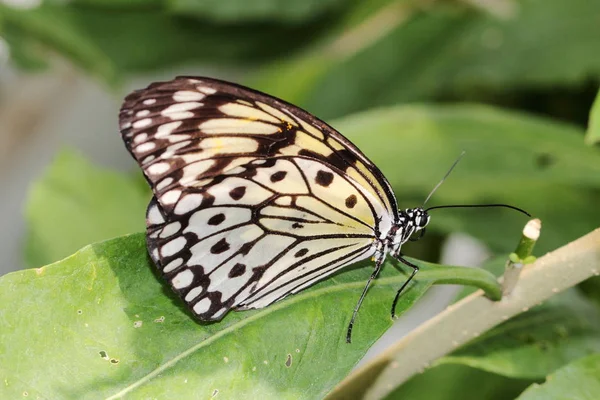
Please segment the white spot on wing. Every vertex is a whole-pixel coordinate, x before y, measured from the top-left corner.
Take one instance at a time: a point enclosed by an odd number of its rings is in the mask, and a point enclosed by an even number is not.
[[[138,128],[142,128],[148,126],[152,123],[152,119],[150,118],[146,118],[137,121],[132,124],[133,128],[138,129]]]
[[[164,238],[170,237],[171,236],[178,232],[181,228],[181,223],[177,221],[169,224],[164,227],[161,232],[159,236],[159,237]]]
[[[135,136],[133,140],[135,144],[136,143],[140,143],[145,141],[148,137],[147,133],[140,133]]]
[[[180,236],[168,242],[162,246],[160,252],[162,257],[167,257],[172,255],[183,249],[187,242],[185,238]]]
[[[155,138],[164,138],[168,136],[182,124],[182,121],[176,121],[168,123],[159,126],[155,135]]]
[[[194,102],[185,102],[183,103],[179,103],[173,104],[161,112],[161,115],[173,119],[182,119],[189,118],[193,117],[194,113],[190,111],[203,105],[202,103]]]
[[[244,119],[222,118],[214,118],[206,121],[199,125],[199,127],[205,134],[271,134],[279,132],[281,130],[278,126],[267,123],[256,121],[252,121]]]
[[[178,150],[185,147],[186,146],[192,142],[190,141],[182,141],[174,144],[168,147],[167,148],[163,154],[161,154],[161,158],[166,159],[167,159],[173,156],[177,150]],[[179,135],[175,136],[178,137]]]
[[[184,186],[192,186],[196,184],[199,177],[210,169],[215,163],[215,161],[210,159],[192,163],[187,165],[182,169],[183,175],[180,180],[180,184]]]
[[[169,177],[167,177],[160,181],[155,187],[156,191],[160,191],[168,186],[173,182],[173,178]]]
[[[155,156],[153,155],[149,155],[149,156],[143,159],[141,163],[142,164],[146,164],[154,160],[155,158]]]
[[[156,103],[156,99],[147,99],[143,101],[143,104],[146,105],[151,105],[155,103]]]
[[[136,113],[136,117],[143,117],[151,113],[150,112],[149,110],[142,110]]]
[[[165,221],[158,208],[158,206],[154,205],[148,210],[148,211],[147,215],[148,223],[154,225],[156,225],[164,223]]]
[[[201,286],[197,286],[192,289],[186,294],[185,299],[186,302],[190,302],[196,298],[196,297],[202,293],[203,289]]]
[[[153,150],[156,146],[157,145],[153,142],[147,142],[142,144],[141,144],[135,148],[135,151],[139,153],[144,153],[148,151]]]
[[[204,150],[212,151],[216,154],[237,153],[248,153],[258,151],[258,141],[252,138],[246,138],[242,137],[234,138],[229,137],[227,138],[206,138],[201,141],[199,147]]]
[[[171,190],[162,195],[160,199],[163,203],[168,204],[174,204],[179,198],[181,194],[181,190]]]
[[[148,173],[154,175],[159,175],[169,170],[169,164],[165,162],[161,163],[157,163],[150,166],[147,170]]]
[[[202,194],[188,194],[182,197],[178,202],[174,210],[175,214],[182,215],[190,212],[195,209],[199,207],[202,202],[203,198]]]
[[[209,299],[205,297],[203,299],[193,306],[193,309],[196,314],[200,314],[204,313],[210,309],[211,303],[210,299]]]
[[[212,88],[205,86],[197,86],[197,90],[208,95],[216,93],[216,90]]]
[[[194,276],[194,275],[191,270],[187,269],[179,273],[171,280],[171,284],[172,284],[174,288],[179,289],[186,287],[188,287],[193,282]]]
[[[173,100],[177,101],[178,102],[188,102],[202,100],[205,96],[204,94],[194,91],[176,91],[173,96]]]
[[[182,258],[178,258],[172,261],[164,267],[163,272],[166,273],[170,272],[174,270],[183,264],[183,260]]]

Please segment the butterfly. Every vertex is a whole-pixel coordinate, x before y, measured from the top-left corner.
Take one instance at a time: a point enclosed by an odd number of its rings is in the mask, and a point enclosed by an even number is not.
[[[126,97],[120,112],[120,128],[125,145],[140,166],[153,192],[146,214],[148,252],[164,278],[197,318],[203,321],[218,321],[229,311],[262,308],[304,289],[359,260],[373,258],[375,267],[354,310],[346,336],[350,343],[353,323],[371,282],[378,274],[387,254],[412,268],[412,273],[397,294],[392,307],[392,316],[400,293],[417,273],[418,267],[402,257],[401,247],[417,232],[423,233],[431,218],[422,207],[399,210],[392,188],[380,170],[352,143],[333,128],[302,109],[263,93],[235,84],[206,77],[178,77],[171,81],[155,83]]]

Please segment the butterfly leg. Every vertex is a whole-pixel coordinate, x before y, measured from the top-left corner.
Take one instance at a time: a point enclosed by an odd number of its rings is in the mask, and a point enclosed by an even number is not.
[[[416,274],[419,270],[419,267],[414,264],[403,258],[402,254],[398,254],[395,258],[399,261],[412,268],[414,270],[410,276],[401,287],[396,294],[395,298],[394,298],[391,310],[391,314],[392,318],[395,318],[395,312],[397,303],[401,293],[411,281]]]
[[[384,261],[385,255],[376,261],[375,269],[369,278],[365,286],[358,302],[354,309],[352,317],[350,322],[348,326],[347,333],[346,342],[351,344],[351,336],[354,323],[359,309],[364,299],[372,281],[376,278],[380,271]]]

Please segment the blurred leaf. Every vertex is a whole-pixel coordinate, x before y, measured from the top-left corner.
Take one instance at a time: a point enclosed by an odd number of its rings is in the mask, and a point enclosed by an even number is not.
[[[41,70],[48,67],[48,60],[44,59],[44,53],[43,48],[39,42],[33,38],[27,35],[25,35],[17,29],[15,33],[11,27],[1,26],[0,24],[0,35],[6,42],[8,46],[10,60],[18,67],[29,71]]]
[[[562,368],[554,374],[548,377],[547,381],[542,385],[535,384],[526,390],[517,400],[595,400],[600,398],[600,354],[595,354],[576,361]]]
[[[590,111],[589,121],[585,140],[587,144],[591,145],[600,142],[600,90],[597,95],[591,110]]]
[[[531,380],[520,380],[512,379],[480,370],[461,365],[440,365],[427,370],[420,374],[415,376],[387,396],[385,400],[453,400],[457,399],[466,400],[501,400],[512,399],[519,395],[525,388],[531,384]]]
[[[157,279],[147,255],[144,234],[135,234],[86,247],[71,257],[45,267],[11,273],[0,278],[0,319],[9,329],[0,329],[0,358],[3,383],[0,387],[0,398],[18,398],[27,392],[30,397],[59,398],[142,398],[206,398],[217,393],[224,398],[241,398],[251,392],[253,398],[320,398],[345,376],[371,345],[392,323],[389,314],[389,305],[396,291],[406,278],[388,262],[369,292],[357,319],[352,344],[345,343],[346,327],[352,310],[372,270],[370,261],[359,262],[360,267],[334,276],[309,289],[262,310],[229,313],[220,323],[198,324],[182,307],[180,300]],[[400,314],[419,299],[433,282],[424,280],[446,275],[446,268],[419,263],[422,268],[419,278],[400,299],[398,310]]]
[[[29,9],[17,9],[0,4],[0,19],[6,24],[5,29],[12,33],[13,38],[22,34],[23,38],[12,42],[13,46],[26,43],[31,46],[34,39],[48,49],[52,49],[64,55],[89,72],[102,78],[111,83],[116,83],[117,75],[115,63],[97,46],[93,39],[81,34],[73,22],[61,9],[42,5],[38,7]],[[29,54],[29,49],[13,49],[18,54]],[[16,59],[22,62],[27,60],[22,57]]]
[[[243,0],[231,0],[227,1],[213,0],[168,0],[167,4],[172,11],[183,16],[194,16],[221,22],[268,21],[276,21],[292,23],[296,23],[322,16],[327,13],[338,12],[351,0],[306,0],[300,1],[278,0],[265,0],[250,2]]]
[[[214,22],[174,16],[156,2],[141,6],[137,3],[121,9],[115,9],[115,5],[98,7],[79,1],[72,4],[45,4],[34,9],[19,10],[0,5],[0,19],[4,21],[9,29],[20,35],[39,42],[46,51],[53,50],[67,57],[77,65],[111,83],[115,83],[123,74],[139,71],[153,70],[189,62],[232,62],[242,60],[249,63],[287,53],[302,46],[329,29],[329,25],[321,19],[291,26],[282,25],[272,22],[222,25]]]
[[[335,72],[343,62],[355,54],[371,46],[403,22],[412,12],[413,2],[406,0],[376,0],[367,2],[358,2],[343,15],[339,15],[336,20],[331,22],[332,28],[326,38],[315,43],[305,51],[293,56],[278,60],[268,65],[261,67],[258,72],[249,78],[246,84],[295,104],[304,104],[326,74]],[[355,82],[347,82],[351,85]]]
[[[150,199],[149,190],[137,184],[135,179],[92,166],[85,159],[71,151],[63,151],[56,159],[43,177],[32,188],[26,209],[29,230],[26,243],[25,258],[28,266],[42,266],[71,254],[79,248],[90,243],[145,229],[144,211]]]
[[[578,287],[584,295],[594,302],[600,306],[600,276],[595,276],[581,283]]]
[[[208,21],[200,22],[192,19],[174,17],[159,9],[123,11],[117,13],[84,7],[74,8],[67,10],[85,36],[93,37],[96,43],[118,66],[120,70],[126,72],[155,69],[194,61],[208,62],[213,61],[229,62],[241,60],[248,63],[289,52],[318,36],[325,25],[319,22],[291,27],[269,23],[234,25],[218,25]]]
[[[580,357],[600,351],[600,309],[586,300],[574,290],[550,298],[548,302],[512,319],[484,334],[463,348],[437,361],[437,364],[457,363],[509,377],[524,379],[540,379],[553,372],[562,366]]]
[[[74,4],[78,6],[91,6],[93,7],[111,9],[120,11],[124,10],[156,8],[157,7],[162,6],[169,0],[70,0],[68,4]],[[65,5],[65,0],[45,0],[46,3],[57,5]]]
[[[583,144],[581,129],[547,119],[538,118],[484,106],[460,105],[456,106],[401,106],[361,113],[334,121],[333,125],[365,152],[380,168],[391,183],[402,208],[419,205],[463,149],[468,154],[430,201],[430,205],[449,204],[508,203],[525,209],[542,220],[544,231],[536,247],[537,254],[556,248],[587,233],[597,227],[600,220],[600,208],[596,207],[600,200],[600,152]],[[500,209],[468,210],[434,210],[428,230],[443,232],[464,231],[483,241],[497,253],[513,252],[526,219],[514,211]]]
[[[515,14],[508,18],[501,19],[455,4],[438,2],[423,12],[414,8],[404,11],[412,14],[412,18],[367,48],[363,48],[350,59],[340,58],[315,85],[308,98],[302,100],[301,105],[325,118],[343,115],[367,108],[401,102],[425,100],[460,91],[483,89],[493,89],[503,92],[515,87],[547,86],[579,83],[586,79],[600,76],[600,57],[596,56],[600,44],[600,35],[591,33],[597,30],[600,2],[577,0],[566,2],[558,0],[524,0],[515,3]],[[375,24],[372,29],[386,29],[385,24]]]

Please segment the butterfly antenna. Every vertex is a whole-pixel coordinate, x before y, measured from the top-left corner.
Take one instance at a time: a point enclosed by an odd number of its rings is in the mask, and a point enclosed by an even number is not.
[[[479,208],[496,207],[500,207],[512,209],[517,211],[530,217],[531,217],[531,214],[524,210],[520,208],[506,204],[498,203],[500,204],[478,204],[474,205],[466,204],[448,205],[436,206],[425,209],[426,212],[429,212],[430,210],[446,208]]]
[[[424,206],[435,192],[442,184],[448,177],[452,171],[461,159],[465,154],[465,153],[464,149],[454,162],[445,175],[438,183],[429,194],[423,203],[423,207]]]

